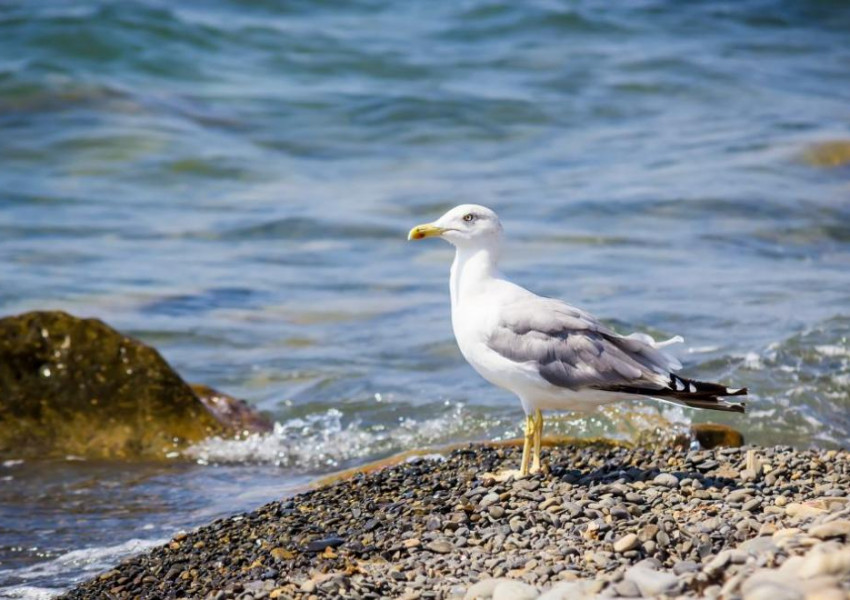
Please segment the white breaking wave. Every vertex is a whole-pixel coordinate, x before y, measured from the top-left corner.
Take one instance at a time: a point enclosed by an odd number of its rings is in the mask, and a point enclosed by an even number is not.
[[[113,546],[97,547],[76,550],[65,553],[50,560],[18,570],[0,570],[0,578],[21,582],[7,587],[0,587],[0,598],[28,600],[44,600],[63,593],[66,588],[50,588],[37,585],[39,581],[52,581],[62,575],[72,571],[78,574],[76,580],[81,581],[114,566],[118,561],[131,555],[140,553],[168,541],[164,539],[149,540],[133,539]]]
[[[470,423],[462,404],[456,404],[446,414],[430,419],[418,419],[403,417],[391,427],[382,425],[363,426],[358,419],[344,425],[342,412],[332,408],[325,412],[276,423],[272,432],[259,434],[251,434],[239,439],[209,438],[189,448],[185,454],[201,463],[259,463],[290,467],[308,471],[324,470],[341,466],[344,462],[410,449],[464,440],[476,435],[480,436],[497,422],[477,421],[470,431]]]
[[[520,436],[521,412],[493,415],[485,409],[474,410],[459,403],[453,405],[443,414],[427,419],[400,417],[398,423],[365,426],[357,418],[346,424],[343,413],[337,409],[276,423],[272,432],[252,434],[237,439],[211,438],[193,445],[184,454],[202,464],[226,464],[243,463],[270,464],[315,473],[337,469],[351,463],[359,464],[391,454],[408,450],[418,450],[468,441],[509,439]],[[577,436],[600,436],[623,440],[633,439],[639,432],[658,427],[683,428],[690,422],[681,408],[664,407],[661,411],[655,406],[635,404],[612,407],[594,414],[553,414],[547,433]]]

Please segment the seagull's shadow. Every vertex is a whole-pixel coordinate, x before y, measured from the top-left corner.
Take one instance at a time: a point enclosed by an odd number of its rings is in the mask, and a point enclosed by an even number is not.
[[[690,479],[697,481],[704,487],[725,488],[737,488],[741,487],[741,481],[729,477],[711,476],[695,470],[685,471],[680,470],[668,471],[656,467],[650,468],[643,468],[612,463],[592,470],[571,469],[568,465],[555,463],[549,466],[549,478],[584,487],[590,487],[597,485],[611,484],[619,481],[632,482],[651,482],[654,478],[663,473],[671,474],[679,481]]]

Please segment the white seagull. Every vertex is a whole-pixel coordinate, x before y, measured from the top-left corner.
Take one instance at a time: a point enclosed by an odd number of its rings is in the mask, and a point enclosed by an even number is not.
[[[744,413],[744,404],[726,402],[724,396],[746,396],[747,389],[732,389],[719,384],[694,381],[672,374],[682,366],[675,358],[661,350],[665,345],[683,341],[679,336],[660,343],[642,332],[621,337],[590,314],[559,300],[539,296],[505,279],[497,270],[503,227],[496,213],[484,206],[467,204],[455,207],[434,222],[414,227],[408,234],[409,241],[438,236],[455,246],[456,252],[450,275],[451,312],[453,331],[461,353],[474,369],[488,381],[517,395],[525,413],[525,440],[519,475],[540,470],[540,450],[543,426],[542,410],[565,410],[588,411],[613,401],[647,397],[695,408]]]

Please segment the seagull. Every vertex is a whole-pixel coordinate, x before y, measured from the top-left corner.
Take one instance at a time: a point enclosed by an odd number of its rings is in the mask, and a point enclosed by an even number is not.
[[[487,381],[516,395],[525,413],[525,437],[520,469],[512,473],[523,477],[541,470],[540,451],[543,428],[543,410],[591,411],[610,402],[646,397],[694,408],[743,413],[745,404],[727,401],[726,397],[747,395],[747,388],[732,389],[723,385],[687,379],[672,373],[682,368],[680,362],[662,350],[667,345],[684,341],[678,336],[659,343],[643,332],[622,336],[607,327],[591,314],[559,300],[537,295],[503,277],[498,269],[503,230],[499,217],[493,210],[480,205],[464,204],[450,210],[434,222],[417,226],[410,230],[408,240],[439,237],[453,245],[456,251],[450,274],[451,320],[456,341],[464,358]]]

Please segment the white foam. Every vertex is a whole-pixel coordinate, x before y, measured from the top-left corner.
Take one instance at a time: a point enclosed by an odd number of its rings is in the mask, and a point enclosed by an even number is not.
[[[450,413],[429,419],[402,418],[393,428],[379,425],[364,427],[358,419],[344,425],[342,411],[330,409],[323,413],[276,423],[272,432],[263,434],[252,434],[240,439],[210,438],[187,449],[187,455],[202,463],[262,463],[308,470],[335,468],[348,461],[375,456],[410,448],[419,448],[463,439],[470,423],[464,423],[464,410],[462,404],[456,404]]]
[[[750,352],[745,355],[743,363],[744,368],[751,370],[761,370],[764,368],[764,364],[761,358],[756,352]]]
[[[821,345],[815,346],[816,351],[822,355],[828,357],[850,357],[850,347],[829,344],[827,345]]]
[[[68,573],[74,573],[73,581],[79,581],[92,576],[113,566],[120,560],[128,556],[139,553],[167,542],[165,539],[148,540],[132,539],[116,545],[73,550],[47,561],[17,570],[0,570],[0,579],[14,580],[22,582],[35,582],[39,580],[54,581],[58,578],[69,580]],[[63,593],[65,589],[41,587],[36,584],[20,583],[0,589],[0,598],[10,598],[32,600],[43,600]]]
[[[10,600],[47,600],[60,594],[65,590],[33,586],[21,585],[5,588],[0,588],[0,598],[6,598]]]

